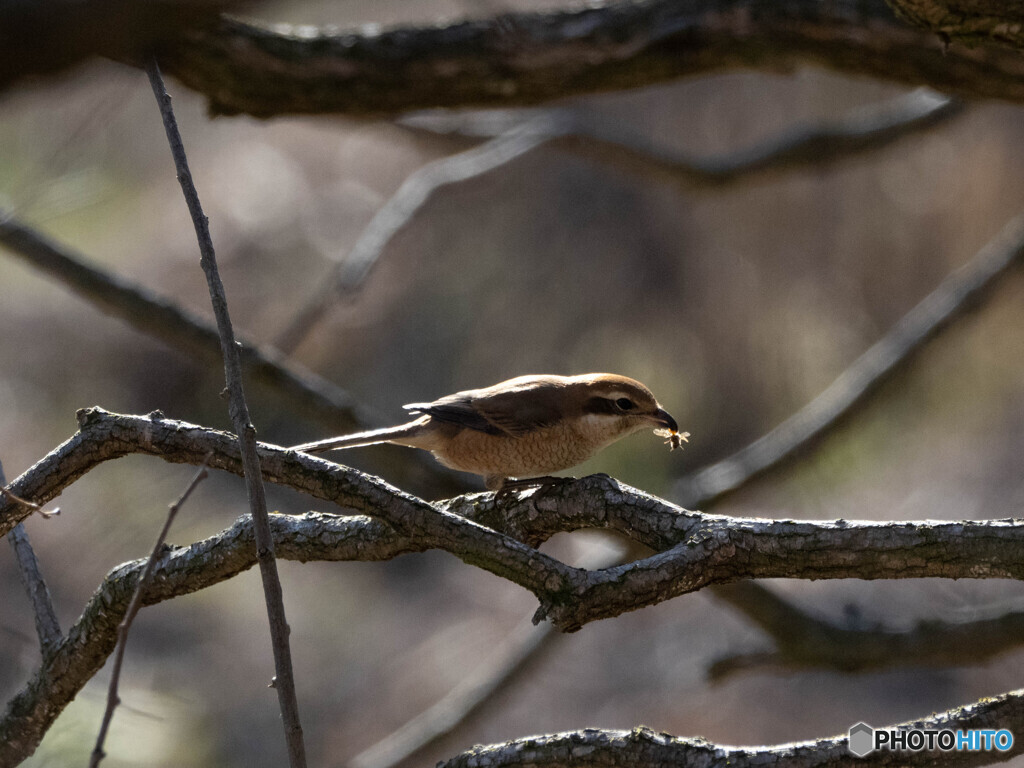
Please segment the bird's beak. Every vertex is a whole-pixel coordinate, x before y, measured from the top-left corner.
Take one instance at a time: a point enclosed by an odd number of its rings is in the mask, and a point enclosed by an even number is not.
[[[676,421],[668,412],[663,409],[659,408],[656,412],[648,417],[649,419],[658,425],[666,428],[673,432],[678,432],[678,425]]]

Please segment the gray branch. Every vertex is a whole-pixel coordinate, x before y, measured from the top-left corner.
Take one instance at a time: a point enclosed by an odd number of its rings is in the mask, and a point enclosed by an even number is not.
[[[535,499],[531,492],[512,502],[499,502],[490,494],[471,494],[432,505],[351,468],[263,443],[259,448],[265,479],[382,520],[404,535],[414,535],[465,560],[522,586],[537,595],[544,615],[563,631],[705,587],[748,578],[1022,578],[1024,566],[1019,557],[1024,528],[1017,520],[942,522],[810,522],[737,518],[690,512],[599,475],[574,482]],[[96,407],[80,411],[80,431],[12,483],[13,492],[46,501],[97,464],[132,453],[153,454],[171,462],[196,464],[211,451],[210,467],[241,474],[238,447],[227,433],[162,418],[112,414]],[[623,565],[591,571],[568,567],[533,547],[556,532],[585,528],[612,528],[657,551],[656,555]],[[16,525],[28,512],[8,501],[0,505],[0,535]]]
[[[735,747],[718,745],[699,738],[680,738],[641,727],[630,731],[599,730],[593,729],[533,737],[487,746],[478,746],[438,764],[438,768],[512,768],[527,765],[539,768],[651,768],[708,768],[715,765],[736,768],[873,768],[896,765],[912,768],[963,768],[1007,760],[1021,753],[1019,742],[1005,752],[991,751],[966,752],[930,750],[893,752],[878,750],[864,757],[856,757],[848,750],[847,737],[838,737],[771,747]],[[1024,719],[1024,692],[1018,691],[897,726],[902,729],[1000,729],[1017,730]]]

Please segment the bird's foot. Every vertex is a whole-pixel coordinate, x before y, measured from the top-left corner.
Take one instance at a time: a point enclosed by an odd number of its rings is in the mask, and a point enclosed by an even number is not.
[[[531,478],[505,478],[495,494],[495,500],[503,501],[525,489],[538,488],[533,498],[540,498],[554,489],[568,482],[573,482],[575,478],[570,477],[543,476]]]

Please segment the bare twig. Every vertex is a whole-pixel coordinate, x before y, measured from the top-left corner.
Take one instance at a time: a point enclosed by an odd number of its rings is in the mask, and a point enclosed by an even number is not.
[[[297,348],[331,308],[335,307],[338,298],[351,294],[363,283],[389,242],[414,216],[438,188],[482,175],[526,153],[549,138],[548,122],[542,117],[522,124],[479,146],[458,154],[431,162],[409,175],[391,198],[377,212],[363,231],[352,248],[321,284],[320,288],[306,301],[277,341],[277,347],[287,353]]]
[[[103,749],[105,740],[115,709],[120,703],[118,689],[121,670],[130,627],[141,605],[143,594],[149,585],[157,562],[164,553],[164,543],[171,526],[179,510],[200,482],[207,477],[207,469],[208,455],[200,465],[197,471],[177,501],[170,505],[165,521],[151,553],[138,579],[134,592],[125,612],[124,617],[117,627],[117,646],[112,667],[106,706],[95,746],[90,756],[90,768],[96,768],[105,756]]]
[[[247,490],[256,536],[257,553],[268,613],[276,673],[272,686],[278,692],[291,768],[303,768],[306,764],[305,751],[298,709],[282,589],[274,554],[274,544],[269,525],[266,501],[254,427],[250,419],[243,388],[241,359],[232,328],[224,288],[219,275],[207,218],[203,212],[188,166],[184,148],[171,105],[171,99],[165,88],[156,60],[151,58],[147,71],[160,111],[180,183],[197,233],[203,270],[206,276],[219,332],[224,363],[230,416],[238,438]]]
[[[939,95],[927,89],[918,89],[883,104],[864,107],[835,123],[791,129],[756,146],[717,158],[701,158],[667,149],[636,129],[617,126],[599,113],[578,108],[485,111],[481,112],[428,112],[409,115],[400,119],[398,124],[412,129],[474,137],[488,137],[544,115],[554,146],[587,157],[643,174],[645,178],[659,178],[696,187],[715,187],[746,180],[759,174],[811,167],[816,168],[885,147],[910,135],[933,128],[962,113],[966,106],[958,100]]]
[[[14,501],[24,507],[32,510],[45,519],[60,515],[60,508],[56,507],[50,510],[43,509],[40,505],[17,496],[5,488],[0,488],[0,497],[6,497]]]
[[[62,639],[61,631],[48,588],[39,568],[35,554],[23,525],[20,523],[8,533],[8,539],[18,561],[21,578],[33,607],[34,619],[42,656],[44,661],[52,654]],[[6,490],[6,480],[2,464],[0,462],[0,497],[5,496],[22,505],[39,511],[39,506],[18,497]]]
[[[770,470],[775,470],[795,454],[820,439],[836,426],[839,420],[846,417],[885,381],[911,361],[924,345],[964,312],[975,307],[1000,283],[1000,279],[1024,261],[1024,216],[1017,216],[967,264],[949,276],[931,293],[902,318],[885,336],[864,353],[816,398],[777,427],[733,455],[676,482],[672,495],[690,508],[709,505]]]

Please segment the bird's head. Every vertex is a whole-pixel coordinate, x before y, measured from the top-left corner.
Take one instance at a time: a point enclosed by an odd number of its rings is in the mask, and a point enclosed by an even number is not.
[[[631,433],[649,428],[666,435],[678,435],[678,425],[675,419],[661,406],[648,388],[638,381],[621,375],[602,373],[571,377],[580,407],[579,415],[584,428],[598,430],[610,442]]]

